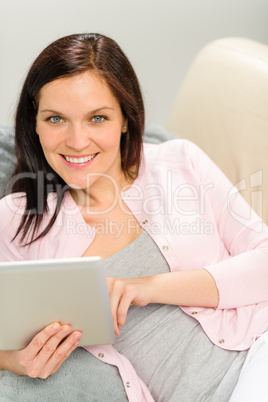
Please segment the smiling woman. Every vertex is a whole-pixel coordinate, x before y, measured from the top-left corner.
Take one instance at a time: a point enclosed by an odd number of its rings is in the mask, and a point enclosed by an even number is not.
[[[90,195],[94,198],[94,187],[99,193],[102,180],[107,185],[104,175],[110,175],[123,183],[126,179],[121,164],[120,142],[122,133],[127,133],[127,119],[123,116],[120,104],[104,80],[92,72],[87,71],[74,76],[59,79],[45,85],[40,91],[36,119],[36,130],[46,159],[52,169],[72,188],[88,191],[87,190],[90,185]],[[93,175],[98,172],[98,176]]]
[[[248,355],[250,364],[255,359],[247,351],[260,336],[255,345],[265,345],[265,332],[268,326],[268,229],[253,211],[245,227],[231,211],[238,211],[245,217],[249,208],[238,192],[230,199],[231,183],[199,148],[185,140],[168,141],[162,144],[142,144],[144,113],[142,97],[136,76],[126,56],[114,41],[100,34],[78,34],[62,38],[48,46],[33,63],[22,89],[16,116],[16,151],[18,159],[9,194],[0,201],[0,259],[4,261],[93,256],[99,255],[104,258],[114,329],[117,338],[114,345],[78,347],[81,333],[70,325],[51,324],[39,332],[24,350],[0,351],[0,371],[16,373],[20,386],[14,388],[24,392],[21,400],[28,400],[27,383],[39,390],[38,378],[43,378],[40,400],[46,401],[54,380],[61,400],[80,400],[82,388],[87,402],[95,400],[184,402],[195,401],[228,402],[237,383],[242,365]],[[79,375],[72,375],[66,386],[63,379],[75,366],[76,359],[79,364]],[[69,390],[76,392],[70,398]],[[104,388],[97,380],[103,380]]]
[[[104,157],[105,165],[98,173],[112,170],[112,174],[119,174],[123,182],[133,180],[139,169],[142,146],[142,137],[144,126],[144,109],[142,96],[136,75],[129,61],[116,42],[109,38],[99,34],[69,35],[52,43],[37,57],[30,70],[24,84],[17,110],[16,121],[16,151],[18,162],[13,177],[14,184],[11,192],[26,192],[28,214],[24,216],[16,235],[21,234],[21,242],[26,237],[32,241],[45,235],[54,223],[62,201],[62,196],[71,184],[75,186],[78,193],[98,177],[94,174]],[[37,234],[43,218],[42,211],[47,210],[47,194],[52,191],[59,193],[55,213],[45,229]],[[34,173],[44,171],[44,198],[40,199],[37,181],[24,176],[24,172]],[[80,158],[88,158],[88,162],[77,163]],[[38,206],[39,214],[30,213]],[[78,169],[84,172],[79,176]],[[27,233],[31,227],[31,236]],[[111,180],[106,180],[109,185]]]

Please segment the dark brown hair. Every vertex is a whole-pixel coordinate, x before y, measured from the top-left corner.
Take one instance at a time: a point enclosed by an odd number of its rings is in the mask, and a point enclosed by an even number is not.
[[[55,221],[60,208],[64,193],[69,188],[47,163],[35,129],[38,98],[41,88],[46,84],[56,79],[76,75],[88,70],[95,73],[104,79],[119,102],[124,116],[128,122],[128,132],[121,136],[121,158],[123,171],[128,175],[131,167],[135,166],[138,172],[141,157],[142,141],[144,126],[144,107],[140,87],[135,73],[128,59],[115,41],[103,35],[97,34],[75,34],[58,39],[43,50],[33,63],[25,80],[21,93],[17,109],[15,125],[15,150],[18,161],[12,177],[13,184],[10,192],[26,192],[26,210],[15,237],[21,232],[20,242],[28,238],[30,228],[31,234],[28,244],[46,235]],[[54,213],[47,226],[41,233],[37,235],[44,213],[48,211],[47,200],[48,192],[55,192],[57,196],[57,206]],[[41,176],[43,181],[42,190],[43,194],[40,194],[40,186],[38,182]]]

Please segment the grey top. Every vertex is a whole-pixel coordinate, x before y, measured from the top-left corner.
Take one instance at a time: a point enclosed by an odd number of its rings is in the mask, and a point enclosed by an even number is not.
[[[236,383],[247,352],[240,352],[223,350],[210,341],[195,318],[186,314],[177,306],[154,304],[150,304],[145,307],[130,306],[125,326],[120,331],[121,335],[116,341],[115,348],[129,359],[139,375],[148,386],[156,402],[185,402],[210,401],[219,402],[228,401]],[[145,231],[133,243],[114,255],[106,259],[106,276],[125,277],[138,277],[169,272],[169,266],[156,245]]]

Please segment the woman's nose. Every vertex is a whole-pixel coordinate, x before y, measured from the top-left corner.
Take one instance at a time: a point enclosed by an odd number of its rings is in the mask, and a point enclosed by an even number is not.
[[[65,142],[68,147],[73,149],[77,151],[80,151],[89,146],[91,141],[90,136],[90,135],[87,128],[86,128],[81,125],[73,125],[69,128],[68,133],[68,135]]]

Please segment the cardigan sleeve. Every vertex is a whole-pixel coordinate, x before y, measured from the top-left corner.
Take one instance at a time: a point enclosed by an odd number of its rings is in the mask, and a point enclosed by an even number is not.
[[[192,167],[195,173],[198,177],[201,183],[208,183],[212,184],[212,190],[207,193],[217,224],[217,229],[222,240],[231,257],[220,262],[204,267],[214,277],[219,293],[220,299],[218,309],[225,309],[236,308],[240,307],[268,301],[268,229],[266,225],[262,220],[251,208],[238,191],[229,181],[217,166],[198,147],[187,141],[188,157],[191,161]]]
[[[12,194],[5,197],[0,200],[0,223],[1,221],[0,230],[0,261],[11,261],[22,260],[26,259],[27,251],[28,247],[22,247],[19,242],[19,237],[17,237],[13,240],[20,223],[23,214],[25,210],[25,199],[24,194],[20,193],[15,193],[17,194]]]

